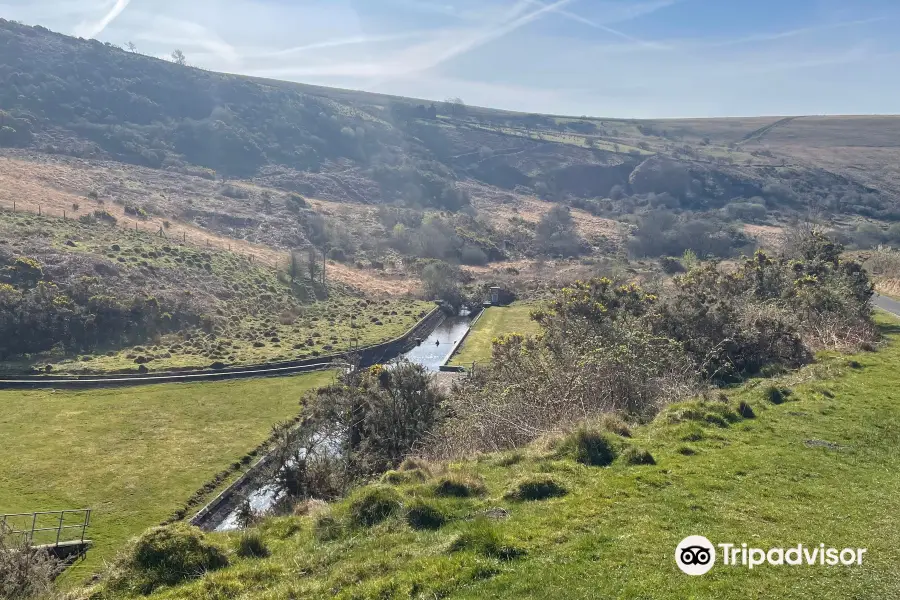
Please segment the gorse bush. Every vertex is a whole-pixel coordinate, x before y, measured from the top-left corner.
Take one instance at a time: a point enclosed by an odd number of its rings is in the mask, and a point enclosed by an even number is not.
[[[817,231],[795,234],[786,253],[774,258],[760,251],[728,271],[713,263],[699,264],[674,279],[673,289],[660,298],[632,284],[622,285],[604,278],[572,283],[532,316],[544,329],[539,337],[509,335],[494,341],[492,361],[459,384],[448,404],[450,418],[441,423],[433,453],[438,456],[463,456],[482,451],[500,451],[521,447],[542,436],[614,413],[641,419],[652,418],[663,406],[694,396],[704,387],[737,382],[758,374],[796,368],[811,360],[814,352],[822,348],[858,348],[872,344],[878,337],[871,318],[872,285],[858,263],[840,258],[841,247]],[[735,410],[711,405],[691,418],[723,427],[742,417]]]
[[[49,597],[53,589],[54,578],[61,572],[61,564],[50,556],[46,550],[32,547],[19,535],[13,537],[4,525],[0,525],[0,600],[26,600]]]

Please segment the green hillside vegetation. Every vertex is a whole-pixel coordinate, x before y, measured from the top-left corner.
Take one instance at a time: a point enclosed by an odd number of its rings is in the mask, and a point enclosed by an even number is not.
[[[315,261],[311,279],[307,257],[296,255],[293,275],[289,263],[279,271],[229,251],[199,248],[143,232],[128,231],[91,219],[70,220],[4,212],[0,221],[0,303],[0,359],[9,373],[33,367],[46,372],[126,372],[250,364],[340,353],[356,343],[364,346],[398,337],[431,310],[433,304],[411,300],[366,298],[359,292],[341,285],[320,285],[320,265]]]
[[[451,365],[468,367],[475,363],[481,364],[491,361],[492,344],[495,339],[504,335],[518,333],[526,336],[539,333],[541,327],[531,319],[531,313],[537,305],[522,302],[505,307],[490,307],[485,310],[469,333],[450,363]]]
[[[64,578],[67,585],[79,584],[112,558],[126,541],[148,528],[169,519],[191,517],[213,493],[259,456],[258,448],[270,435],[272,424],[298,415],[297,398],[307,390],[328,384],[334,377],[331,371],[291,377],[202,384],[171,384],[119,389],[83,391],[0,391],[4,414],[0,421],[0,434],[7,460],[0,462],[0,505],[5,513],[90,508],[94,510],[88,536],[96,542],[86,558],[67,571]]]
[[[695,218],[741,222],[749,211],[729,210],[730,204],[748,205],[751,222],[783,223],[814,210],[824,222],[846,229],[845,214],[891,222],[900,217],[889,159],[879,163],[886,175],[873,178],[851,169],[845,157],[832,158],[832,149],[842,145],[842,132],[853,131],[851,142],[859,145],[857,127],[870,128],[875,135],[893,122],[848,119],[815,129],[802,119],[710,121],[651,121],[547,116],[469,107],[459,100],[439,103],[207,72],[129,52],[95,41],[76,39],[2,20],[0,42],[6,50],[0,68],[0,145],[96,159],[110,159],[204,177],[244,177],[283,191],[335,201],[471,212],[472,193],[495,199],[511,194],[523,194],[588,210],[593,214],[637,223],[657,211],[672,211],[669,226],[674,248],[641,248],[637,256],[658,252],[680,255],[696,230]],[[467,226],[460,245],[449,235],[451,249],[438,251],[392,239],[388,229],[381,238],[409,255],[471,264],[502,260],[509,250],[525,254],[500,232]],[[729,234],[716,245],[714,231],[702,231],[700,247],[723,257],[739,253],[747,242]],[[358,250],[345,245],[346,237],[333,229],[327,238],[337,260],[353,261]],[[780,136],[793,127],[811,141],[810,150],[798,150],[804,141]],[[876,136],[889,153],[889,139]],[[205,207],[184,207],[185,214]]]
[[[881,319],[889,343],[878,352],[847,357],[831,354],[797,373],[774,380],[756,380],[717,396],[672,405],[648,424],[625,429],[611,421],[593,427],[596,434],[608,440],[616,458],[606,468],[580,463],[567,438],[553,438],[517,451],[449,463],[410,463],[390,483],[361,489],[348,500],[306,516],[269,519],[248,533],[208,536],[207,541],[226,553],[230,565],[150,595],[160,600],[206,598],[212,595],[311,598],[333,595],[340,598],[484,597],[557,598],[561,589],[571,598],[657,598],[771,596],[796,598],[845,597],[893,598],[900,590],[896,569],[900,531],[892,516],[898,508],[894,490],[900,483],[890,466],[898,460],[899,416],[891,392],[900,382],[893,366],[900,357],[896,321]],[[789,547],[797,544],[868,548],[863,567],[759,568],[752,571],[718,565],[704,577],[686,577],[678,571],[672,556],[678,541],[691,534],[702,534],[715,542],[747,542],[759,547]],[[94,588],[91,598],[134,597],[121,582],[140,580],[144,572],[125,558],[114,569],[112,583]],[[472,494],[448,496],[441,492],[448,478],[472,487]],[[375,522],[357,520],[355,507],[376,505],[384,507]],[[248,538],[266,550],[262,557],[237,554]],[[788,401],[775,405],[769,390],[783,389]]]

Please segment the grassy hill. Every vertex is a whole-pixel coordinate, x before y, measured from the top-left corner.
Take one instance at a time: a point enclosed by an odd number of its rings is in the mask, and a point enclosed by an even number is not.
[[[212,595],[311,598],[329,594],[342,598],[495,597],[557,598],[562,589],[569,598],[681,598],[690,597],[893,598],[900,589],[895,568],[900,531],[895,523],[897,476],[890,466],[897,461],[897,407],[890,392],[899,383],[893,366],[900,355],[895,321],[881,320],[889,343],[877,352],[853,356],[823,355],[816,364],[776,381],[755,380],[720,397],[669,406],[651,423],[618,432],[620,456],[608,467],[586,466],[560,450],[566,444],[549,440],[521,451],[448,464],[412,464],[328,509],[316,508],[313,515],[266,520],[258,529],[258,543],[270,555],[259,558],[240,550],[242,534],[211,536],[228,554],[231,565],[182,585],[159,589],[151,598],[188,599]],[[760,567],[752,570],[718,564],[704,577],[681,575],[674,562],[675,545],[688,535],[704,535],[716,543],[729,542],[763,548],[809,546],[867,548],[862,566]],[[360,522],[362,499],[377,492],[389,507],[378,524]],[[94,597],[111,598],[128,596],[101,586]],[[524,487],[524,482],[554,481],[558,488]],[[649,452],[655,464],[646,464],[646,455],[627,448]]]
[[[110,250],[118,233],[103,227],[77,231],[83,241],[67,240],[73,225],[62,225],[51,246],[62,262],[53,276],[70,286],[74,276],[90,276],[84,253],[130,271],[121,279],[130,303],[135,268],[155,291],[157,280],[182,276],[201,283],[202,292],[188,300],[159,289],[166,313],[184,321],[167,326],[180,331],[208,322],[203,338],[178,359],[179,343],[154,345],[149,365],[198,366],[218,361],[240,363],[298,352],[327,352],[357,337],[366,342],[398,332],[421,310],[417,305],[382,304],[360,316],[375,326],[350,332],[348,322],[321,332],[318,327],[348,317],[359,292],[332,290],[329,308],[301,308],[306,298],[323,297],[324,290],[290,289],[249,257],[273,267],[286,264],[290,251],[326,253],[333,280],[375,296],[419,294],[418,279],[431,261],[465,265],[461,281],[528,289],[534,280],[656,269],[623,264],[627,258],[654,260],[686,252],[727,258],[778,242],[783,228],[811,215],[859,248],[900,241],[900,226],[888,227],[900,214],[897,162],[899,117],[770,117],[647,121],[526,114],[207,72],[124,51],[118,48],[0,19],[0,206],[89,220],[98,211],[109,214],[121,228],[147,232],[123,257]],[[121,369],[143,355],[112,345],[113,356],[66,368]],[[43,244],[4,213],[8,235],[34,254],[44,254]],[[162,243],[149,238],[160,229],[184,244],[175,255],[159,258]],[[72,358],[23,357],[50,351],[49,347],[19,349],[23,364],[52,364]],[[136,328],[144,339],[167,331],[158,324]],[[221,337],[238,344],[230,349],[218,346]],[[220,328],[215,341],[209,339],[209,328]],[[81,347],[98,349],[106,338]],[[7,252],[5,262],[23,253]],[[143,339],[125,346],[145,347]]]
[[[6,373],[34,368],[49,372],[125,372],[207,368],[216,363],[227,365],[253,364],[338,353],[353,344],[367,345],[391,339],[405,332],[434,305],[409,299],[365,297],[361,292],[339,284],[320,284],[318,257],[314,265],[316,278],[311,280],[306,259],[299,256],[293,283],[288,265],[278,265],[279,270],[237,252],[202,247],[146,232],[115,227],[115,217],[100,208],[75,220],[0,211],[0,305],[5,310],[0,346],[0,360]]]
[[[259,456],[258,447],[266,440],[274,423],[294,418],[299,412],[298,399],[306,390],[331,383],[333,372],[322,372],[291,377],[224,383],[149,386],[121,390],[0,392],[6,415],[0,420],[0,433],[10,460],[0,463],[0,506],[4,513],[90,508],[94,510],[88,535],[95,543],[86,560],[77,564],[64,575],[66,585],[80,584],[113,558],[128,539],[165,520],[193,516],[212,496]]]

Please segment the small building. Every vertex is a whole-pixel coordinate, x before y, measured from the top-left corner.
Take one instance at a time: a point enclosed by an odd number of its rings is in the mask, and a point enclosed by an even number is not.
[[[490,301],[484,304],[491,306],[506,306],[512,303],[516,298],[515,294],[499,286],[494,286],[490,288]]]

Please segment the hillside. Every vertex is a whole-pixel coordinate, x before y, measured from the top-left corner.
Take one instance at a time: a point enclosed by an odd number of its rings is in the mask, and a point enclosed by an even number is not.
[[[628,196],[669,193],[678,207],[693,209],[717,208],[736,198],[761,197],[774,208],[800,208],[814,202],[833,212],[889,216],[896,208],[896,172],[861,175],[853,171],[894,164],[900,120],[893,118],[767,118],[671,121],[641,121],[528,115],[212,73],[134,54],[94,41],[83,41],[2,20],[0,34],[5,59],[0,64],[0,108],[9,114],[1,144],[211,176],[253,178],[268,185],[328,200],[432,206],[455,210],[468,203],[455,184],[468,179],[511,191],[517,189],[552,200],[607,199],[616,185]],[[668,158],[676,165],[665,178],[649,166],[635,170],[650,155]],[[788,190],[765,190],[780,181]]]
[[[243,362],[341,347],[352,337],[371,341],[402,327],[420,310],[411,296],[430,300],[446,294],[478,303],[484,286],[500,284],[524,294],[579,278],[625,272],[638,279],[658,277],[658,259],[682,256],[729,258],[780,243],[784,228],[813,217],[850,245],[863,248],[900,241],[897,160],[900,156],[900,117],[809,117],[652,121],[535,115],[208,72],[0,19],[0,207],[57,219],[40,241],[12,212],[2,215],[12,250],[3,255],[4,265],[26,257],[59,265],[47,281],[68,286],[92,268],[65,258],[89,247],[92,259],[144,270],[158,267],[162,235],[199,260],[171,264],[146,276],[174,322],[139,328],[141,339],[98,339],[86,345],[50,336],[34,348],[4,349],[15,368],[60,363],[82,370],[81,355],[95,361],[92,368],[126,368],[143,354],[129,350],[167,332],[182,335],[220,319],[232,325],[205,327],[209,342],[194,358],[174,359],[175,342],[153,350],[174,366],[205,366],[204,362]],[[397,321],[359,335],[336,332],[319,341],[293,324],[326,290],[295,289],[281,281],[292,256],[326,255],[330,283],[338,284],[324,313],[337,319],[362,297],[389,304],[386,316]],[[272,307],[260,315],[268,341],[247,338],[254,325],[235,298],[258,298],[264,289],[234,289],[229,277],[275,287]],[[158,280],[208,281],[204,300],[174,301]],[[98,223],[73,224],[70,220],[99,221],[144,235],[130,258],[107,249],[123,234]],[[218,347],[221,337],[267,346],[228,351]],[[92,289],[79,310],[96,320]],[[455,282],[422,282],[434,263],[441,277]],[[121,289],[129,306],[138,287],[128,282]],[[384,296],[411,298],[400,307]]]
[[[248,533],[206,535],[205,542],[221,549],[229,565],[184,582],[157,588],[150,597],[161,600],[205,598],[215,596],[266,598],[410,598],[558,598],[563,589],[567,598],[684,598],[688,597],[893,598],[900,589],[895,568],[900,532],[892,515],[896,512],[897,415],[890,390],[898,384],[895,363],[899,355],[895,323],[881,322],[891,342],[877,353],[830,357],[811,367],[770,382],[755,380],[718,397],[671,405],[649,424],[628,428],[611,420],[620,455],[607,467],[591,466],[565,452],[564,439],[542,440],[526,449],[445,464],[411,461],[345,501],[331,506],[303,504],[295,516],[267,519]],[[762,566],[755,569],[722,565],[720,556],[711,572],[701,577],[682,576],[672,558],[678,542],[687,536],[701,533],[716,543],[745,543],[758,548],[824,547],[868,549],[862,566]],[[160,575],[121,563],[88,596],[92,598],[144,597],[137,591]],[[360,507],[366,498],[380,498],[387,508],[372,522],[361,521]],[[773,403],[771,389],[782,389],[788,401]],[[524,482],[556,484],[525,488]],[[167,542],[178,548],[174,534]]]
[[[354,344],[369,345],[401,335],[430,310],[429,304],[406,299],[369,299],[356,290],[340,284],[321,285],[319,262],[311,266],[300,256],[293,278],[288,265],[278,265],[280,272],[248,255],[217,248],[203,248],[150,233],[115,227],[116,217],[101,208],[73,219],[0,211],[0,356],[4,371],[128,372],[207,368],[214,364],[239,365],[334,354]]]

